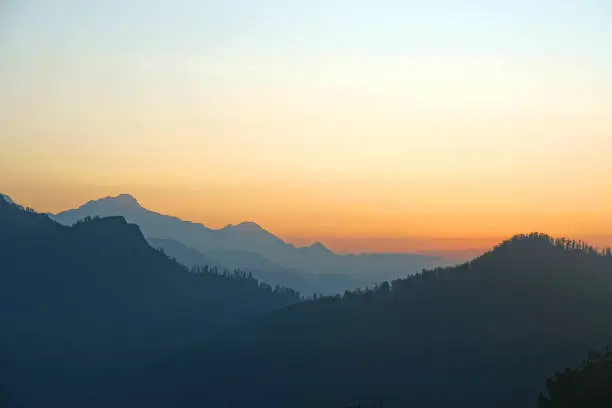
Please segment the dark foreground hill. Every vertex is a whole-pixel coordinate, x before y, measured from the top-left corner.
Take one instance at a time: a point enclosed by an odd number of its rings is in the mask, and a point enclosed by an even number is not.
[[[513,238],[474,261],[451,268],[433,270],[388,284],[382,284],[375,290],[310,301],[285,308],[242,329],[228,333],[205,346],[189,349],[157,366],[134,374],[128,387],[115,389],[129,405],[163,407],[193,407],[216,406],[245,407],[342,407],[357,403],[370,406],[382,398],[385,407],[501,407],[535,407],[546,376],[559,369],[577,363],[587,351],[612,342],[612,257],[609,252],[602,254],[583,244],[534,234]]]
[[[0,195],[0,341],[0,387],[25,406],[64,406],[78,390],[78,380],[92,373],[98,375],[108,369],[121,369],[142,364],[150,359],[203,340],[221,328],[257,317],[298,301],[300,295],[289,289],[273,289],[244,274],[225,274],[208,270],[194,273],[149,245],[136,225],[129,224],[121,217],[85,220],[67,228],[43,215],[19,207]]]
[[[546,379],[546,393],[540,394],[538,408],[570,408],[574,407],[585,408],[599,408],[612,406],[612,350],[607,346],[603,353],[594,351],[590,352],[586,360],[577,368],[567,368],[558,372],[552,377]]]
[[[272,289],[245,275],[226,276],[208,271],[193,273],[148,245],[138,228],[121,218],[91,219],[67,228],[45,217],[0,199],[0,386],[11,399],[28,408],[54,406],[71,407],[346,407],[356,403],[367,407],[382,400],[384,407],[455,407],[488,408],[535,407],[546,376],[565,367],[576,365],[587,351],[612,343],[612,256],[576,242],[555,239],[539,234],[515,237],[469,263],[450,268],[439,268],[369,290],[297,303],[296,292]]]

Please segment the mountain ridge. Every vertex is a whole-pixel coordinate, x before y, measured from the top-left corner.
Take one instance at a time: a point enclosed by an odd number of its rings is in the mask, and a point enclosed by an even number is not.
[[[591,349],[596,349],[612,342],[612,255],[609,250],[599,251],[582,243],[535,233],[515,236],[475,259],[453,267],[432,269],[406,278],[380,284],[373,290],[348,292],[341,296],[330,296],[289,306],[235,330],[221,334],[210,343],[181,353],[152,371],[160,374],[151,383],[174,390],[191,406],[229,405],[235,407],[262,406],[277,408],[288,406],[304,408],[346,406],[371,403],[372,396],[382,399],[386,407],[399,408],[409,406],[428,407],[455,406],[512,408],[534,404],[545,377],[551,372],[573,363]],[[240,395],[227,394],[239,378],[250,378],[242,385]],[[178,383],[191,384],[185,387],[173,388]]]
[[[296,292],[286,288],[274,288],[255,279],[245,273],[206,268],[192,271],[149,245],[139,227],[120,216],[84,219],[71,226],[62,225],[47,216],[0,199],[0,325],[0,361],[9,358],[11,365],[0,364],[0,383],[26,406],[64,406],[76,394],[80,384],[112,367],[131,367],[190,344],[200,342],[217,330],[252,319],[300,300]],[[95,406],[96,402],[92,401],[75,406]]]
[[[87,216],[100,216],[121,215],[139,226],[147,238],[172,239],[203,253],[212,250],[225,249],[257,253],[273,263],[288,268],[315,274],[330,274],[352,276],[358,276],[366,285],[415,273],[423,269],[447,263],[438,257],[404,253],[376,255],[370,254],[336,254],[320,243],[302,247],[298,247],[284,241],[256,223],[249,221],[234,225],[229,225],[220,229],[211,229],[201,224],[182,220],[176,217],[163,215],[140,206],[134,197],[126,195],[97,200],[93,200],[78,208],[62,212],[53,216],[59,222],[69,225]],[[352,284],[348,289],[355,289]]]
[[[0,198],[2,198],[2,199],[10,204],[15,204],[15,203],[8,195],[0,193]]]
[[[269,260],[256,253],[251,252],[219,249],[214,249],[202,252],[171,239],[149,238],[149,243],[156,248],[161,249],[167,254],[186,266],[191,267],[205,264],[216,265],[222,268],[239,269],[252,273],[255,278],[272,285],[278,285],[294,289],[307,296],[315,294],[320,295],[327,295],[341,292],[345,290],[368,286],[371,282],[367,280],[362,280],[358,277],[351,277],[341,274],[314,274],[297,269],[284,267]]]

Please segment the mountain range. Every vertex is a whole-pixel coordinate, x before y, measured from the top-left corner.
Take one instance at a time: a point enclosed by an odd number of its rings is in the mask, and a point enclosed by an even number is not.
[[[201,406],[331,408],[384,402],[384,407],[439,407],[506,408],[534,406],[548,374],[578,363],[587,352],[612,343],[612,251],[599,251],[583,243],[536,233],[515,236],[474,260],[451,267],[438,267],[389,282],[381,281],[374,287],[303,300],[294,290],[263,284],[245,272],[225,272],[179,243],[167,242],[205,266],[189,269],[151,246],[138,226],[119,216],[85,218],[68,227],[0,196],[0,401],[8,406],[39,407],[197,407]]]
[[[70,400],[70,393],[65,391],[93,375],[99,376],[108,368],[135,366],[204,340],[213,332],[263,315],[300,300],[298,292],[284,288],[273,288],[256,280],[247,274],[226,272],[208,266],[202,270],[192,271],[149,245],[138,226],[118,216],[82,220],[71,226],[64,226],[43,215],[16,205],[0,194],[0,337],[0,389],[8,389],[13,397],[28,406],[55,406],[52,401],[59,396],[54,390],[62,390],[62,398]]]
[[[122,390],[125,400],[135,405],[155,407],[198,407],[202,406],[323,408],[378,405],[381,400],[385,407],[445,407],[498,408],[535,407],[538,394],[544,389],[546,375],[578,363],[587,352],[612,343],[612,253],[598,251],[582,243],[535,234],[514,236],[475,260],[454,267],[433,269],[413,276],[378,285],[377,289],[353,292],[294,304],[231,331],[222,333],[199,347],[185,349],[170,359],[122,378],[131,387]]]
[[[154,246],[162,249],[181,262],[190,265],[197,261],[207,260],[229,268],[247,268],[257,277],[271,284],[290,285],[306,294],[319,293],[327,294],[372,285],[382,280],[393,279],[416,273],[423,269],[444,264],[443,260],[437,257],[414,254],[371,254],[347,255],[334,253],[320,243],[304,247],[297,247],[284,241],[253,222],[245,222],[215,230],[200,224],[165,215],[146,209],[131,195],[122,194],[118,196],[91,201],[78,208],[65,211],[51,216],[60,223],[70,225],[87,217],[122,216],[129,222],[139,225],[144,234]]]
[[[221,269],[227,268],[243,270],[252,273],[254,277],[270,284],[293,288],[301,293],[305,294],[338,292],[354,286],[359,285],[358,279],[336,274],[316,275],[292,268],[287,268],[274,263],[256,253],[244,251],[227,249],[213,249],[200,252],[173,239],[161,238],[148,238],[149,243],[188,267],[195,267],[199,265],[214,265]],[[365,286],[368,284],[364,282],[360,284]]]

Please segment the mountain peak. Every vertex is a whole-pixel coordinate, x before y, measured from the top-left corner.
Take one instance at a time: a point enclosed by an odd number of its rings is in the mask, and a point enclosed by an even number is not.
[[[318,241],[311,244],[310,247],[314,249],[326,249],[326,247],[319,241]]]
[[[254,222],[250,221],[246,221],[234,226],[234,230],[235,229],[246,232],[260,232],[265,230],[261,227],[261,226]]]
[[[15,204],[15,202],[7,195],[0,193],[0,198],[4,199],[4,201],[8,202],[10,204]]]
[[[332,253],[328,248],[321,243],[322,242],[317,241],[308,246],[301,248],[308,251],[317,252]]]
[[[90,201],[90,203],[112,202],[112,203],[128,207],[136,207],[140,208],[141,206],[135,197],[127,193],[123,193],[116,196],[108,196],[104,198],[98,200]]]
[[[141,246],[146,245],[146,240],[138,225],[129,223],[123,216],[109,216],[107,217],[96,217],[83,220],[74,224],[73,228],[93,234],[99,237],[106,237],[110,240],[119,242],[123,245]]]
[[[139,205],[139,204],[135,197],[129,194],[123,193],[124,194],[120,194],[115,197],[110,198],[127,204],[134,204]]]

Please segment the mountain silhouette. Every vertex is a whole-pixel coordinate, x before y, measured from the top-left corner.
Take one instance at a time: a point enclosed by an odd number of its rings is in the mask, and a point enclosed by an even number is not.
[[[350,283],[341,289],[353,289],[357,287],[376,283],[382,280],[406,276],[444,263],[440,258],[414,254],[378,254],[344,255],[335,254],[318,242],[308,247],[298,248],[284,241],[255,223],[247,222],[236,225],[230,225],[217,230],[210,229],[201,224],[185,221],[178,218],[157,213],[142,207],[134,197],[126,194],[88,202],[79,208],[56,214],[53,218],[62,224],[69,225],[88,216],[109,216],[120,215],[130,222],[138,225],[148,239],[154,238],[171,239],[179,242],[204,254],[211,250],[222,250],[243,251],[257,254],[274,264],[292,270],[321,274],[345,275]],[[324,293],[338,288],[326,287]]]
[[[151,238],[147,240],[151,246],[160,250],[170,257],[173,258],[182,264],[188,267],[203,266],[205,265],[214,266],[218,268],[233,268],[230,266],[224,266],[210,257],[173,239],[155,238]],[[239,267],[235,267],[235,269],[239,269]]]
[[[192,271],[150,246],[137,225],[128,223],[123,217],[89,218],[68,227],[55,222],[47,216],[11,203],[3,197],[0,201],[0,322],[0,384],[26,406],[62,406],[53,404],[54,398],[70,396],[76,380],[94,373],[101,374],[105,369],[136,365],[183,347],[200,342],[221,328],[249,320],[298,301],[299,295],[291,290],[263,285],[247,274],[226,272],[208,268]],[[117,205],[133,206],[135,201],[123,196],[113,201]]]
[[[288,268],[272,262],[257,253],[230,249],[213,249],[201,252],[187,246],[175,240],[169,239],[151,238],[147,241],[154,247],[162,250],[167,254],[186,266],[191,267],[199,265],[215,265],[220,268],[239,269],[252,273],[255,278],[272,285],[279,285],[294,289],[305,295],[320,294],[333,294],[343,291],[348,288],[355,288],[364,287],[371,283],[359,276],[353,277],[342,274],[314,274],[292,268]]]
[[[546,392],[541,394],[538,399],[538,408],[558,408],[569,407],[592,408],[608,407],[612,406],[612,349],[607,345],[603,352],[597,351],[591,351],[579,367],[575,368],[567,368],[546,379]]]
[[[190,407],[213,406],[281,408],[371,406],[373,401],[384,401],[384,407],[468,406],[473,408],[535,406],[546,376],[565,367],[577,365],[585,353],[612,343],[612,252],[597,250],[583,243],[535,233],[516,236],[474,260],[452,267],[438,267],[401,279],[380,283],[374,288],[300,301],[296,292],[260,283],[246,272],[222,273],[213,266],[233,261],[271,268],[269,258],[240,249],[214,247],[203,253],[178,241],[148,238],[153,245],[171,249],[194,265],[212,262],[213,267],[189,269],[151,246],[140,228],[118,214],[103,218],[85,218],[67,227],[44,215],[11,203],[3,196],[0,202],[0,384],[5,394],[27,406],[98,407]],[[374,269],[379,260],[401,262],[402,255],[380,254],[341,257],[316,244],[291,250],[305,258],[342,259],[345,266],[355,261]],[[143,216],[152,216],[130,196],[111,198],[112,206]],[[199,232],[207,228],[162,215],[158,225],[168,223]],[[243,236],[262,233],[253,224],[225,227],[225,235],[244,228]]]
[[[165,399],[154,392],[156,404],[149,400],[151,393],[134,393],[132,403],[173,406],[179,394],[182,406],[283,407],[332,407],[371,403],[373,397],[383,397],[385,407],[501,407],[534,406],[544,380],[550,373],[578,362],[587,351],[600,348],[612,341],[612,256],[609,251],[601,253],[579,242],[551,238],[543,234],[518,235],[471,262],[448,268],[437,268],[403,279],[381,284],[374,290],[352,292],[293,305],[235,331],[221,335],[210,343],[187,350],[148,372],[135,374],[133,387],[162,391],[172,389]],[[241,385],[239,393],[231,393],[237,383]]]
[[[302,253],[306,253],[310,254],[314,256],[331,256],[335,255],[333,252],[326,247],[320,242],[316,242],[308,246],[307,246],[299,248],[299,249]]]
[[[243,233],[249,233],[258,234],[267,232],[263,228],[256,223],[251,221],[246,221],[234,226],[230,225],[226,226],[223,230],[232,230],[237,231]]]
[[[10,204],[15,204],[13,200],[7,195],[3,194],[0,194],[0,199],[4,200],[5,201]]]

